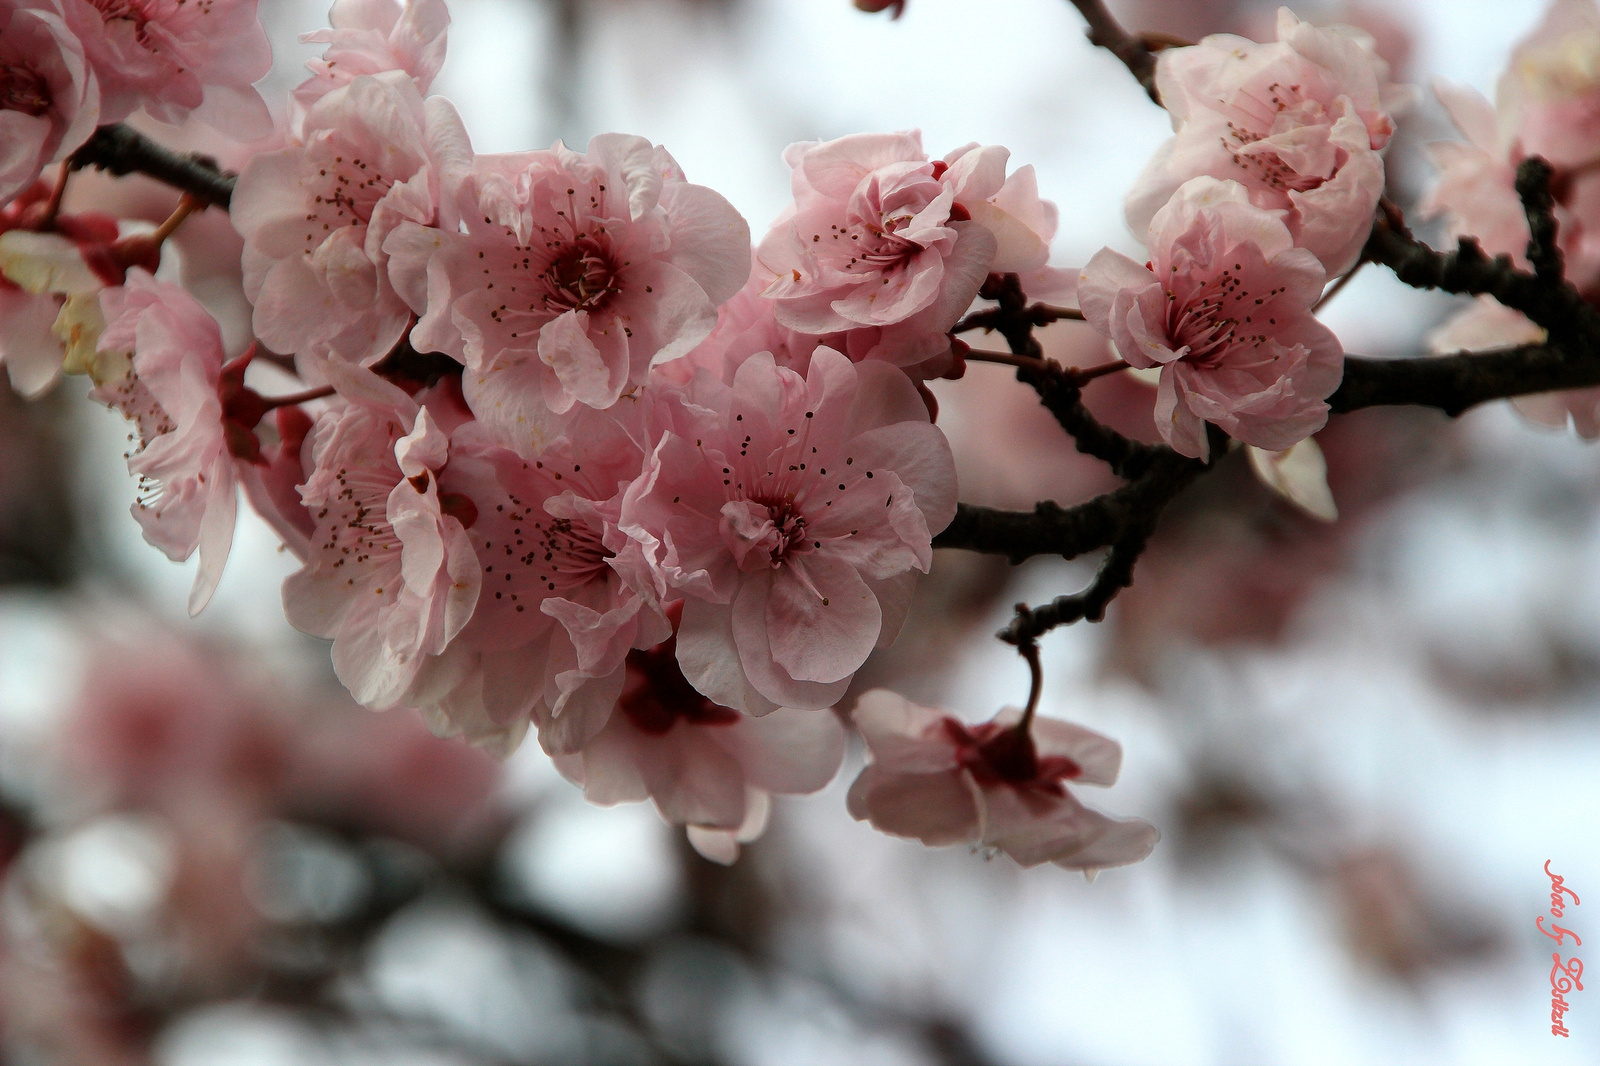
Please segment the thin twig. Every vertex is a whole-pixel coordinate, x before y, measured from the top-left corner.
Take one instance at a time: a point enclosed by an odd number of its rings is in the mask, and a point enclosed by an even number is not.
[[[1037,357],[982,350],[970,349],[964,353],[963,358],[969,361],[983,362],[1020,367],[1036,367],[1043,361]]]
[[[1311,309],[1314,314],[1341,292],[1350,282],[1366,263],[1365,259],[1358,259],[1355,265],[1330,285],[1313,305]]]

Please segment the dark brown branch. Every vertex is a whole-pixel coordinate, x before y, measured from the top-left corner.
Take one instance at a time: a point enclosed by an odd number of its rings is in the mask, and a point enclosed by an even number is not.
[[[118,123],[99,127],[89,140],[72,155],[70,163],[74,170],[92,166],[118,176],[140,173],[188,193],[205,203],[226,209],[229,205],[236,178],[220,170],[213,161],[203,157],[179,155],[167,149],[125,124]]]
[[[1032,512],[1014,512],[962,504],[950,525],[934,539],[934,546],[963,549],[1007,556],[1014,564],[1037,555],[1058,555],[1070,559],[1120,541],[1130,530],[1148,524],[1152,527],[1165,505],[1211,465],[1160,447],[1149,467],[1136,481],[1082,504],[1065,509],[1050,501],[1040,502]],[[1213,456],[1222,454],[1226,439],[1213,433]]]
[[[1107,49],[1120,59],[1156,104],[1161,104],[1156,84],[1156,58],[1145,39],[1128,33],[1109,12],[1102,0],[1070,0],[1088,23],[1087,37],[1092,44]]]
[[[1333,412],[1342,413],[1375,406],[1408,405],[1434,407],[1454,417],[1481,403],[1541,392],[1600,386],[1600,355],[1590,343],[1578,359],[1564,350],[1548,345],[1533,345],[1503,350],[1438,357],[1395,359],[1346,358],[1343,383],[1328,401]]]
[[[1151,530],[1142,524],[1112,546],[1089,588],[1080,593],[1058,597],[1046,605],[1036,608],[1020,603],[1013,621],[997,634],[1000,640],[1023,649],[1031,648],[1040,636],[1059,626],[1086,620],[1093,622],[1101,621],[1112,599],[1132,583],[1134,567],[1144,548]]]
[[[1553,169],[1543,158],[1535,156],[1524,160],[1518,167],[1515,186],[1524,208],[1530,228],[1530,239],[1526,253],[1537,278],[1551,284],[1559,284],[1563,276],[1563,257],[1557,242],[1558,224],[1555,215],[1555,203],[1551,188]]]
[[[1591,353],[1600,341],[1600,312],[1585,302],[1579,291],[1555,276],[1518,271],[1509,256],[1488,257],[1473,237],[1461,237],[1456,251],[1442,254],[1417,240],[1397,221],[1380,217],[1367,241],[1363,257],[1390,267],[1402,282],[1416,288],[1436,289],[1462,295],[1489,295],[1508,307],[1523,313],[1549,333],[1553,343],[1560,347],[1578,346],[1571,354]]]

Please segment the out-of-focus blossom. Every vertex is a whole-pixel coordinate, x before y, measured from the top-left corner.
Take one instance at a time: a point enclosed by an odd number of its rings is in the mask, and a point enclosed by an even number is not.
[[[863,694],[853,716],[873,758],[849,790],[850,814],[884,832],[920,840],[931,847],[963,843],[1002,850],[1024,867],[1047,863],[1088,872],[1139,861],[1151,852],[1160,834],[1141,819],[1114,820],[1082,806],[1065,785],[1070,781],[1106,786],[1115,783],[1122,751],[1115,741],[1068,722],[1035,717],[1026,736],[1016,731],[1022,713],[1010,708],[989,722],[969,727],[943,711],[919,706],[894,693],[880,689]]]
[[[1473,236],[1488,255],[1509,255],[1519,268],[1528,269],[1529,222],[1514,186],[1517,165],[1535,154],[1552,164],[1557,236],[1565,277],[1592,302],[1600,300],[1600,10],[1592,0],[1554,0],[1540,26],[1514,50],[1508,69],[1499,82],[1494,106],[1471,89],[1438,81],[1434,91],[1467,141],[1433,143],[1428,150],[1440,176],[1423,204],[1424,213],[1445,215],[1450,237]],[[1521,314],[1483,297],[1428,337],[1435,352],[1473,351],[1543,342],[1545,332]],[[1587,440],[1600,436],[1600,389],[1581,389],[1516,398],[1512,405],[1533,422],[1559,428],[1570,425]]]
[[[185,560],[198,549],[201,558],[188,604],[191,615],[203,609],[216,588],[231,547],[237,512],[236,482],[220,393],[224,354],[217,322],[183,289],[135,269],[124,286],[105,290],[101,297],[107,325],[99,343],[103,351],[133,353],[125,376],[97,387],[91,395],[133,421],[138,442],[128,462],[130,472],[139,477],[140,495],[132,508],[147,541],[175,560]]]
[[[333,640],[332,657],[336,673],[358,702],[375,709],[387,709],[401,702],[428,656],[437,656],[467,623],[478,600],[482,571],[465,528],[474,516],[452,507],[439,488],[439,473],[450,457],[450,441],[428,408],[364,368],[329,359],[321,368],[347,404],[322,414],[309,440],[313,469],[300,494],[315,523],[307,564],[284,582],[284,608],[289,621],[304,633]]]
[[[101,120],[101,93],[94,71],[85,57],[84,46],[67,26],[59,5],[51,0],[0,0],[0,147],[0,207],[30,187],[45,167],[67,157],[87,140]]]
[[[256,0],[56,0],[99,78],[101,122],[120,121],[140,109],[162,122],[177,123],[193,112],[212,127],[248,138],[263,135],[271,129],[270,113],[252,85],[271,71],[271,46],[257,16]]]
[[[1154,218],[1149,230],[1150,263],[1145,265],[1105,248],[1085,268],[1079,287],[1084,313],[1097,330],[1110,337],[1122,358],[1136,368],[1161,367],[1155,420],[1164,439],[1184,455],[1208,457],[1205,422],[1211,422],[1247,444],[1273,451],[1287,450],[1326,423],[1329,397],[1342,379],[1343,352],[1336,336],[1312,316],[1311,309],[1320,296],[1326,275],[1313,254],[1296,246],[1279,214],[1254,206],[1240,184],[1199,177],[1186,184]]]
[[[1148,165],[1127,198],[1127,221],[1136,234],[1143,235],[1156,214],[1187,180],[1203,175],[1242,183],[1254,205],[1278,212],[1299,246],[1313,252],[1332,276],[1353,266],[1370,229],[1385,179],[1380,152],[1394,131],[1390,113],[1404,97],[1387,82],[1388,66],[1372,52],[1363,36],[1340,28],[1319,28],[1301,21],[1285,8],[1279,11],[1277,43],[1261,44],[1225,33],[1208,37],[1196,46],[1163,50],[1158,61],[1157,81],[1163,103],[1171,114],[1175,132]]]
[[[1045,205],[1021,204],[1032,173],[1014,175],[1012,212],[994,202],[1006,188],[1005,167],[1009,153],[1004,148],[967,146],[945,160],[929,161],[917,131],[903,133],[851,135],[831,142],[803,142],[791,146],[784,155],[792,170],[794,202],[759,245],[758,262],[772,278],[762,294],[777,302],[776,317],[780,326],[815,336],[870,330],[857,345],[866,355],[909,368],[949,352],[948,331],[972,303],[989,272],[1008,262],[1029,270],[1044,266],[1049,250],[1025,220],[1045,216]],[[994,228],[974,219],[981,214]]]
[[[607,409],[626,391],[643,385],[651,363],[681,356],[706,337],[716,320],[716,306],[735,294],[749,275],[749,227],[722,195],[688,181],[669,153],[639,137],[608,133],[592,139],[584,155],[557,144],[550,150],[479,158],[455,201],[464,229],[458,233],[403,227],[388,244],[398,273],[412,279],[400,287],[421,317],[411,339],[419,351],[443,351],[466,365],[466,394],[476,415],[516,441],[554,439],[553,418],[578,404]]]
[[[453,215],[440,216],[441,195],[452,175],[465,170],[472,156],[467,136],[451,103],[436,96],[424,101],[410,78],[400,71],[357,78],[319,99],[304,118],[303,142],[253,157],[241,174],[230,207],[235,226],[245,239],[245,292],[254,305],[254,330],[263,343],[277,352],[334,357],[369,365],[385,357],[401,340],[412,321],[411,309],[391,281],[383,242],[404,222],[419,228],[454,224]]]
[[[625,659],[631,647],[654,645],[670,633],[645,579],[626,576],[643,570],[639,549],[615,531],[623,486],[637,476],[643,462],[643,447],[611,412],[579,411],[566,435],[526,459],[485,439],[479,422],[458,432],[450,463],[440,479],[441,491],[471,503],[469,538],[483,566],[483,586],[473,618],[442,656],[425,668],[407,701],[423,710],[436,730],[503,750],[519,742],[531,718],[538,723],[540,744],[549,752],[572,752],[589,742],[605,723],[623,685]]]
[[[689,827],[689,841],[706,857],[728,864],[738,856],[739,844],[754,840],[765,827],[771,793],[798,794],[815,792],[831,781],[843,757],[845,733],[837,717],[828,711],[782,709],[754,718],[713,702],[690,685],[680,669],[674,637],[664,643],[628,654],[626,682],[607,725],[577,753],[554,758],[561,773],[582,786],[589,801],[604,805],[652,799],[666,822]]]
[[[1273,451],[1247,446],[1251,468],[1262,483],[1309,515],[1330,522],[1338,520],[1338,510],[1327,480],[1327,462],[1314,437],[1307,437],[1286,450]]]
[[[834,351],[819,348],[804,379],[763,353],[742,362],[730,387],[703,372],[681,390],[664,385],[649,392],[668,426],[623,500],[620,529],[641,546],[664,590],[686,597],[677,656],[693,686],[719,704],[757,714],[786,707],[821,708],[835,703],[874,647],[892,641],[904,619],[917,572],[931,565],[931,538],[954,516],[955,482],[951,451],[909,379],[883,362],[852,363]]]
[[[291,93],[292,103],[302,114],[327,93],[346,84],[358,76],[400,71],[410,76],[419,94],[426,96],[444,61],[450,16],[444,0],[361,0],[335,0],[329,15],[330,28],[302,34],[301,42],[328,45],[322,56],[305,64],[313,75]]]

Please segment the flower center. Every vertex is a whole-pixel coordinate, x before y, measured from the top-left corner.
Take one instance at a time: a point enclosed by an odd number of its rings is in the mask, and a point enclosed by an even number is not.
[[[555,316],[570,310],[598,310],[608,303],[619,287],[609,251],[597,237],[586,233],[578,235],[558,252],[541,274],[547,290],[542,299],[545,309]]]
[[[40,74],[27,67],[6,65],[0,67],[0,110],[16,111],[35,117],[42,115],[51,107],[53,100],[47,82]]]
[[[542,540],[536,547],[542,547],[545,561],[552,573],[569,579],[568,588],[582,585],[597,577],[605,577],[609,572],[608,560],[615,554],[603,545],[600,533],[584,523],[565,518],[557,518],[537,526]]]
[[[1058,796],[1066,794],[1063,782],[1081,776],[1082,768],[1073,760],[1064,756],[1040,756],[1030,735],[1018,731],[1014,725],[993,721],[969,728],[954,718],[946,717],[943,723],[947,736],[957,746],[959,764],[982,785],[1006,784],[1018,790],[1044,792]]]
[[[676,660],[675,636],[650,649],[630,651],[626,661],[626,679],[617,706],[637,729],[649,735],[660,736],[666,734],[679,722],[703,726],[732,724],[739,720],[739,712],[717,704],[694,689],[684,676]]]

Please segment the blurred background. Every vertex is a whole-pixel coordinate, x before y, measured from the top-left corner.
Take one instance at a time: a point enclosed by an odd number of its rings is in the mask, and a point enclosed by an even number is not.
[[[191,573],[145,545],[129,516],[121,419],[83,400],[79,378],[31,406],[0,389],[0,1060],[21,1066],[628,1063],[1099,1066],[1600,1062],[1600,1002],[1576,992],[1565,1040],[1550,1036],[1545,860],[1582,897],[1600,881],[1600,450],[1522,422],[1502,403],[1453,422],[1427,412],[1374,410],[1338,419],[1320,436],[1341,518],[1322,525],[1267,495],[1236,454],[1178,501],[1109,619],[1049,636],[1043,713],[1079,721],[1123,742],[1123,779],[1091,804],[1157,823],[1164,837],[1151,859],[1095,880],[886,838],[849,819],[842,800],[861,752],[822,795],[778,803],[771,829],[730,869],[703,861],[649,807],[590,808],[531,744],[504,764],[432,737],[413,717],[357,709],[334,683],[325,648],[284,622],[277,587],[296,564],[262,523],[244,514],[226,577],[202,620],[184,616]],[[434,89],[457,102],[479,151],[509,151],[621,129],[669,146],[692,180],[719,189],[762,231],[790,195],[780,150],[791,141],[920,126],[934,156],[971,141],[1006,144],[1062,210],[1055,262],[1076,267],[1103,245],[1134,252],[1119,202],[1169,126],[1112,57],[1089,46],[1067,0],[911,0],[901,21],[858,14],[846,0],[453,0],[449,60]],[[977,721],[1026,696],[1026,669],[993,635],[1019,600],[1039,601],[1085,584],[1093,562],[1024,565],[943,552],[899,643],[858,677]],[[975,365],[963,381],[934,383],[970,503],[1076,502],[1111,486],[1002,367]],[[1403,81],[1464,81],[1489,95],[1512,45],[1539,20],[1542,0],[1392,0],[1294,4],[1301,16],[1365,27]],[[1409,355],[1457,304],[1367,268],[1324,312],[1350,352]],[[1127,0],[1116,8],[1129,25],[1193,38],[1223,29],[1271,39],[1274,5],[1253,0]],[[210,212],[178,233],[180,266],[244,346],[226,220]],[[323,0],[262,0],[278,61],[266,94],[276,106],[315,50],[296,35],[326,24]],[[1425,91],[1390,150],[1392,197],[1411,205],[1432,180],[1420,146],[1455,134]],[[78,201],[159,220],[173,197],[141,180],[82,179]],[[1095,409],[1123,430],[1153,438],[1150,391],[1115,375],[1090,387]],[[1107,358],[1082,324],[1060,323],[1043,336],[1053,355],[1081,366]],[[188,128],[155,135],[236,162],[240,149]],[[1600,939],[1581,906],[1563,924]]]

